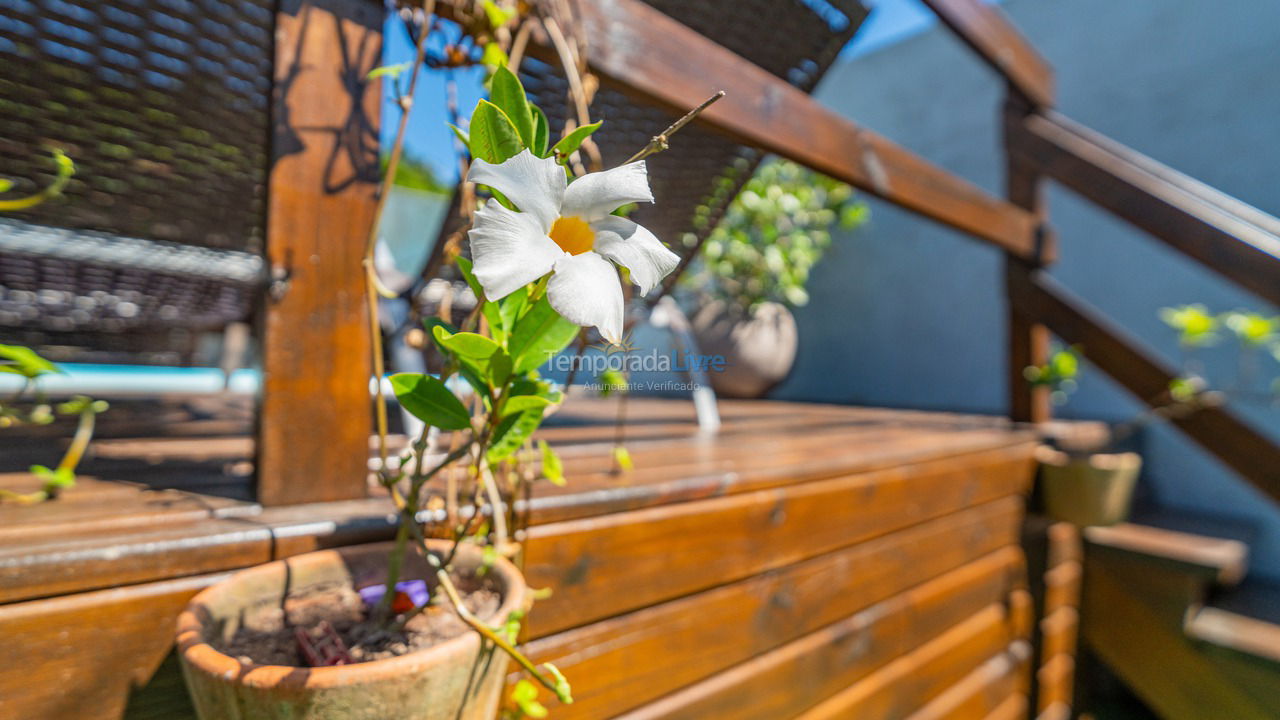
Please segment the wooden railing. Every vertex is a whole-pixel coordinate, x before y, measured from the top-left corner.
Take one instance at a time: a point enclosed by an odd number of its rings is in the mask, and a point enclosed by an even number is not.
[[[1280,303],[1280,221],[1078,125],[1053,110],[1053,71],[994,6],[975,0],[926,0],[943,21],[1008,81],[1009,95],[1004,114],[1007,157],[1007,199],[1000,199],[823,107],[817,100],[638,0],[601,0],[581,4],[590,64],[599,75],[646,100],[682,111],[722,88],[727,94],[698,121],[740,141],[790,159],[1002,249],[1007,259],[1009,314],[1009,386],[1011,417],[1037,423],[1051,417],[1047,393],[1025,383],[1021,368],[1046,361],[1051,332],[1082,347],[1087,358],[1146,404],[1165,403],[1173,373],[1130,335],[1060,288],[1043,271],[1058,254],[1042,197],[1045,180],[1055,180],[1269,302]],[[1280,447],[1223,407],[1207,408],[1174,423],[1191,438],[1271,497],[1280,499]],[[690,57],[698,57],[697,72],[690,72]]]

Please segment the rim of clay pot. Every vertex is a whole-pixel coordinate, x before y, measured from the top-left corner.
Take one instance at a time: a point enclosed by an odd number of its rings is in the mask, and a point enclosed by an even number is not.
[[[317,551],[275,561],[239,571],[228,578],[203,590],[191,599],[177,620],[177,646],[184,661],[195,670],[249,687],[278,687],[287,686],[319,688],[353,685],[420,670],[438,663],[455,654],[472,654],[479,648],[480,636],[470,628],[459,635],[433,646],[394,657],[347,665],[324,667],[307,667],[245,663],[216,649],[205,640],[204,625],[194,609],[235,581],[256,574],[267,574],[287,564],[328,562],[334,560],[341,562],[344,552],[355,551],[370,552],[379,547],[389,550],[392,544],[388,542]],[[489,572],[501,577],[504,586],[502,603],[494,613],[479,619],[490,623],[497,618],[505,618],[523,603],[526,585],[520,572],[508,559],[498,557]],[[432,551],[446,552],[452,543],[441,540],[428,540],[428,546]],[[479,553],[476,549],[464,546],[458,553]]]

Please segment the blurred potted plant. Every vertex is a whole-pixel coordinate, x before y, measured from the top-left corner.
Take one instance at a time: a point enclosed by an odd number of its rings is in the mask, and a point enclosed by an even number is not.
[[[726,369],[709,377],[717,393],[727,397],[760,398],[789,375],[798,347],[798,330],[790,308],[806,305],[809,299],[806,288],[812,268],[831,244],[831,228],[853,229],[865,222],[870,212],[848,186],[785,160],[764,162],[731,203],[723,219],[709,235],[698,258],[681,283],[697,306],[691,323],[701,352],[726,357]]]
[[[34,465],[29,470],[40,482],[40,489],[28,492],[18,492],[0,488],[0,503],[34,504],[55,499],[64,491],[74,486],[76,479],[75,470],[88,449],[94,430],[97,415],[107,409],[107,402],[78,395],[66,401],[55,405],[48,402],[38,390],[39,377],[61,371],[58,367],[27,347],[0,344],[0,373],[13,374],[22,377],[22,386],[12,397],[0,401],[0,428],[16,427],[26,425],[46,425],[55,421],[57,415],[77,417],[76,428],[71,442],[58,465],[51,469],[43,465]]]
[[[572,702],[568,682],[550,663],[536,666],[514,647],[522,618],[532,598],[515,563],[515,499],[538,475],[553,483],[564,483],[559,457],[544,443],[532,444],[532,435],[562,400],[561,390],[539,376],[538,368],[592,325],[611,343],[622,339],[624,276],[647,292],[675,267],[678,259],[649,230],[611,213],[622,204],[652,201],[643,156],[614,169],[574,175],[572,159],[600,122],[571,127],[557,143],[550,139],[545,114],[531,103],[515,74],[500,64],[492,69],[488,99],[478,102],[467,129],[453,128],[473,158],[467,180],[488,189],[490,200],[468,212],[471,260],[458,256],[454,262],[480,302],[459,328],[435,317],[425,328],[446,361],[441,374],[400,373],[388,379],[401,406],[425,424],[402,458],[387,457],[386,410],[378,387],[379,479],[400,515],[395,542],[307,554],[240,572],[195,596],[179,620],[177,640],[186,680],[201,719],[490,719],[497,713],[509,658],[566,704]],[[510,717],[542,717],[537,685],[522,679],[504,713]],[[430,499],[445,510],[444,539],[428,539],[419,519]],[[399,74],[410,72],[403,108],[410,106],[422,55],[414,66],[376,71],[399,85]],[[375,224],[364,266],[372,306],[380,287],[372,260]],[[387,176],[393,178],[403,143],[403,123],[387,165]],[[486,3],[485,19],[495,30],[511,19]],[[376,318],[372,330],[375,375],[383,375]],[[443,493],[427,486],[437,476],[447,480]]]
[[[1127,519],[1142,462],[1139,454],[1118,449],[1139,430],[1152,423],[1186,417],[1206,407],[1220,406],[1229,396],[1250,399],[1264,397],[1271,402],[1280,397],[1280,377],[1272,381],[1269,392],[1258,392],[1259,358],[1266,350],[1280,362],[1280,318],[1242,310],[1214,314],[1199,304],[1161,309],[1160,318],[1178,334],[1184,368],[1183,375],[1173,380],[1162,396],[1150,399],[1150,408],[1125,421],[1109,426],[1102,436],[1058,434],[1038,450],[1040,490],[1048,515],[1080,525],[1110,525]],[[1045,365],[1025,368],[1024,375],[1031,384],[1050,387],[1055,404],[1063,404],[1076,388],[1079,369],[1078,348],[1057,349]],[[1239,374],[1232,386],[1225,390],[1210,390],[1195,352],[1218,343],[1224,327],[1238,343]]]
[[[40,489],[27,492],[18,492],[0,488],[0,503],[34,504],[56,499],[62,492],[74,486],[76,479],[75,471],[88,448],[93,435],[97,415],[107,409],[107,403],[79,395],[56,405],[50,404],[39,390],[39,379],[43,376],[60,372],[60,368],[28,347],[0,344],[0,373],[20,376],[22,380],[20,388],[11,397],[0,400],[0,428],[51,424],[58,415],[77,417],[76,428],[71,442],[57,466],[52,469],[43,465],[33,465],[29,471],[40,480]],[[51,152],[56,171],[53,181],[35,193],[15,198],[0,198],[0,212],[15,212],[29,209],[59,196],[75,172],[75,164],[62,150],[54,148]],[[0,194],[10,193],[16,185],[11,181],[0,177]]]

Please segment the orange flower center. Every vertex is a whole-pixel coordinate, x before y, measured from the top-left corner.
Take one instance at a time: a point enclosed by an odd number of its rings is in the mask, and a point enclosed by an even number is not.
[[[572,216],[558,218],[554,223],[548,236],[562,249],[572,255],[578,255],[592,250],[594,246],[595,234],[587,222],[579,217]]]

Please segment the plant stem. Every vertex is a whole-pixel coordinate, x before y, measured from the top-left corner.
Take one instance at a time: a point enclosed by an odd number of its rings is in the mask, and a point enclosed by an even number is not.
[[[434,568],[439,585],[444,591],[454,610],[465,623],[508,655],[536,680],[563,700],[565,699],[554,681],[548,678],[523,654],[511,644],[469,611],[465,606],[461,597],[448,572],[447,568],[435,554],[431,553],[421,533],[415,526],[414,531],[418,549]]]
[[[403,151],[409,116],[417,86],[417,81],[425,58],[427,42],[435,9],[435,0],[426,0],[424,8],[424,21],[420,30],[407,93],[401,100],[401,114],[386,171],[381,181],[363,260],[366,283],[366,297],[376,400],[375,411],[380,473],[384,471],[387,461],[387,435],[388,431],[387,402],[382,383],[385,368],[378,308],[379,282],[375,265],[375,253],[379,228],[390,190],[393,185]]]
[[[93,434],[96,418],[96,412],[92,406],[92,401],[82,410],[73,440],[57,468],[74,471],[87,449]]]
[[[725,95],[724,91],[720,90],[678,120],[657,136],[654,136],[646,146],[630,158],[624,164],[635,162],[667,149],[670,137],[680,130],[702,112]]]
[[[429,426],[425,426],[418,440],[414,445],[414,470],[404,504],[400,508],[400,519],[393,549],[388,557],[385,592],[374,612],[376,624],[380,626],[386,625],[390,619],[396,586],[400,579],[403,564],[403,560],[410,534],[417,526],[417,514],[421,491],[426,482],[438,472],[464,456],[471,446],[471,442],[465,443],[451,453],[439,464],[428,471],[424,470],[425,453],[428,443]]]

